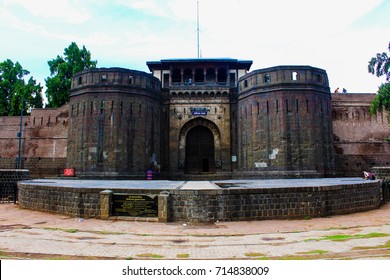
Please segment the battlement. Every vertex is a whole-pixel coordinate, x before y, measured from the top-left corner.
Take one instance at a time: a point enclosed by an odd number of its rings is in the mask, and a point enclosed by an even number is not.
[[[271,89],[276,90],[282,86],[286,89],[291,88],[304,87],[318,88],[322,91],[330,92],[328,76],[325,70],[309,66],[276,66],[274,67],[266,68],[253,71],[244,76],[239,79],[239,94],[244,94],[254,89],[263,89],[268,91]]]
[[[114,67],[112,68],[95,68],[86,70],[76,73],[72,79],[71,90],[71,96],[82,94],[88,91],[91,87],[100,87],[109,88],[117,91],[123,88],[127,90],[129,88],[142,88],[154,92],[159,92],[161,87],[159,80],[152,75],[141,71],[127,69],[123,68]]]

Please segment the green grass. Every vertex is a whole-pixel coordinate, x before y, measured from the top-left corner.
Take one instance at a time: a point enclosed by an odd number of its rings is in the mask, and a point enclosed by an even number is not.
[[[282,257],[276,258],[276,260],[304,260],[317,259],[311,256],[284,256]]]
[[[58,231],[62,231],[70,233],[76,233],[80,231],[76,229],[71,229],[55,228],[43,228],[46,230]]]
[[[259,253],[252,252],[248,253],[245,253],[245,256],[248,257],[264,257],[264,254],[263,253]]]
[[[4,251],[0,251],[0,257],[7,257],[8,256],[7,252]]]
[[[176,257],[179,258],[186,259],[184,258],[189,258],[190,255],[188,254],[177,254]]]
[[[322,250],[312,250],[314,251],[303,252],[299,252],[296,254],[325,254],[329,252],[330,251]]]
[[[390,249],[390,241],[386,242],[384,245],[370,246],[363,246],[353,247],[352,250],[361,250],[378,249]]]
[[[164,258],[164,256],[156,254],[148,253],[143,253],[145,254],[141,254],[137,255],[137,257],[148,258],[160,259]]]
[[[384,233],[378,233],[375,232],[367,234],[345,235],[337,235],[325,236],[320,238],[312,239],[308,239],[304,241],[317,241],[321,240],[340,241],[344,241],[354,239],[374,238],[390,236],[390,234]]]
[[[97,234],[106,235],[121,235],[126,234],[122,232],[118,232],[104,231],[86,231],[88,232]]]

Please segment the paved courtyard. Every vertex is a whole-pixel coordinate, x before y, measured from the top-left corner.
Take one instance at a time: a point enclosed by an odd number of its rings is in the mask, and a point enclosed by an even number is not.
[[[190,260],[205,259],[390,259],[390,204],[385,204],[379,209],[366,212],[323,218],[315,218],[308,220],[274,220],[239,222],[217,222],[212,224],[154,223],[114,220],[83,219],[23,209],[16,204],[0,204],[0,259],[150,259],[186,259]]]
[[[110,189],[159,189],[163,190],[184,189],[217,189],[222,187],[243,188],[274,188],[297,187],[312,187],[329,186],[346,185],[360,183],[367,183],[371,182],[358,177],[351,177],[349,178],[329,178],[307,179],[272,179],[254,180],[250,179],[242,180],[227,180],[205,181],[181,181],[159,180],[97,180],[59,179],[39,179],[22,182],[24,183],[44,186],[65,187],[87,188]]]

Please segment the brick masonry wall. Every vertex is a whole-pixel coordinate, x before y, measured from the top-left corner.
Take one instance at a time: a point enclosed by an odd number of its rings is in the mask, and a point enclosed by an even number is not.
[[[369,210],[378,208],[381,204],[382,198],[381,188],[379,182],[373,182],[369,184],[344,185],[328,187],[287,188],[273,189],[237,189],[202,191],[186,191],[182,190],[172,191],[170,197],[170,209],[169,221],[203,222],[232,221],[276,219],[299,219],[313,217],[322,217],[332,215],[346,214],[356,212]]]
[[[164,206],[159,211],[159,221],[166,222],[175,222],[182,221],[198,223],[205,222],[254,220],[277,219],[288,219],[316,217],[322,217],[332,215],[337,215],[370,210],[378,208],[382,202],[382,188],[380,182],[376,181],[327,187],[302,187],[259,189],[239,189],[197,190],[172,190],[161,193],[161,189],[151,190],[114,190],[115,193],[148,194],[158,194],[162,196],[158,203]],[[107,218],[111,211],[106,207],[101,208],[101,193],[105,189],[89,188],[78,188],[39,186],[27,183],[18,183],[20,207],[31,209],[63,214],[71,216],[87,218],[98,217]]]
[[[68,215],[73,217],[88,218],[100,218],[102,214],[106,219],[107,213],[101,213],[101,192],[106,189],[90,188],[56,187],[52,186],[44,186],[34,185],[33,183],[23,182],[22,184],[18,184],[19,205],[23,208],[54,213],[58,213]],[[159,194],[161,190],[133,190],[115,190],[115,193],[148,194]],[[110,212],[105,209],[106,212]]]
[[[282,66],[254,71],[240,79],[238,103],[238,165],[240,171],[257,172],[261,174],[265,171],[277,171],[281,174],[287,174],[292,177],[296,174],[300,177],[305,173],[316,173],[320,176],[332,176],[334,172],[334,163],[331,112],[331,100],[327,76],[325,71],[320,69],[306,66]],[[288,171],[297,171],[292,173]]]
[[[390,167],[373,167],[371,171],[376,177],[376,179],[380,179],[382,181],[382,185],[383,197],[384,202],[390,202]]]
[[[67,164],[69,168],[74,168],[77,177],[99,177],[129,178],[136,179],[145,178],[145,174],[153,161],[160,162],[160,114],[161,110],[160,83],[156,78],[149,74],[137,71],[117,68],[101,68],[87,70],[77,74],[73,78],[69,107],[70,113],[69,124],[69,136],[67,150]]]
[[[18,189],[19,205],[23,208],[48,212],[65,214],[74,217],[91,218],[100,216],[100,195],[99,190],[94,189],[74,188],[62,188],[41,186],[25,184],[18,184]]]
[[[11,202],[16,203],[17,199],[18,199],[17,194],[17,183],[18,181],[27,180],[29,179],[29,170],[5,169],[0,169],[0,203],[7,203]]]
[[[369,170],[374,167],[381,166],[390,166],[390,143],[384,139],[390,136],[390,124],[388,120],[388,115],[385,111],[372,116],[369,113],[369,108],[376,94],[332,94],[332,112],[335,154],[336,174],[340,176],[362,176],[362,171]]]
[[[322,155],[317,155],[321,149],[315,149],[310,143],[310,139],[321,134],[318,129],[309,133],[303,126],[307,121],[300,115],[305,107],[306,97],[293,93],[289,95],[281,95],[278,102],[281,111],[287,100],[290,113],[294,118],[287,122],[287,118],[281,119],[289,130],[284,129],[275,122],[264,121],[266,106],[265,94],[258,88],[258,94],[240,101],[240,107],[231,106],[230,119],[227,106],[226,113],[219,121],[218,117],[219,109],[216,114],[208,117],[222,130],[222,171],[236,178],[257,176],[278,178],[287,177],[319,177],[322,172],[312,173],[318,168],[315,164]],[[375,94],[349,94],[332,94],[331,102],[334,145],[334,169],[337,176],[362,176],[362,171],[377,166],[390,166],[390,142],[383,140],[389,136],[390,126],[386,112],[371,116],[367,112]],[[66,166],[69,120],[69,103],[57,109],[33,109],[30,116],[23,116],[22,151],[22,167],[30,170],[30,177],[37,178],[62,175],[63,170]],[[179,165],[177,133],[166,124],[162,125],[161,138],[158,127],[161,123],[168,122],[174,109],[166,105],[159,114],[159,105],[146,104],[142,103],[142,114],[146,114],[145,108],[156,112],[156,126],[152,129],[144,119],[122,120],[124,130],[136,129],[135,122],[141,131],[133,134],[140,136],[137,140],[129,134],[125,140],[132,143],[123,146],[130,149],[123,153],[126,157],[115,156],[116,160],[110,161],[108,168],[119,169],[126,163],[127,168],[139,174],[139,178],[144,178],[144,171],[150,161],[150,155],[146,156],[142,154],[145,149],[145,142],[140,128],[145,128],[149,131],[157,131],[150,143],[155,142],[155,151],[161,151],[161,159],[157,158],[158,163],[162,163],[162,174],[167,176],[176,172]],[[16,160],[18,152],[18,139],[16,135],[19,130],[20,117],[0,117],[0,168],[7,169],[16,168]],[[308,72],[301,72],[296,66],[280,72],[271,70],[271,82],[289,79],[292,70],[302,77],[314,80]],[[261,82],[260,75],[247,76],[248,88],[257,87],[255,83]],[[239,162],[234,162],[230,165],[230,155],[236,155],[238,136],[240,143],[240,151]],[[182,105],[178,98],[176,116],[191,104]],[[231,122],[231,152],[228,147],[229,138],[226,138],[229,121]],[[322,159],[318,167],[329,165],[331,170],[331,157]],[[68,157],[73,161],[76,157],[81,158],[82,154],[74,152]],[[184,114],[182,120],[175,126],[178,130],[187,118]],[[120,112],[120,99],[115,102],[116,110]],[[270,99],[269,106],[276,107],[276,100]],[[330,149],[330,139],[326,139],[324,147]],[[270,173],[259,172],[264,170],[266,162]],[[248,115],[244,122],[237,117]],[[297,101],[299,106],[299,114],[295,114]],[[113,135],[112,139],[120,141],[119,136]],[[272,153],[275,148],[279,148],[278,154]],[[282,170],[283,172],[275,173],[273,169]],[[276,126],[274,131],[267,124]],[[74,83],[78,83],[78,77],[75,77]],[[245,83],[245,79],[240,82],[240,86]],[[125,102],[123,112],[127,111]],[[259,74],[269,72],[261,70]],[[299,81],[290,81],[297,85]],[[74,133],[82,140],[80,134]],[[117,129],[120,136],[123,132]],[[309,110],[313,104],[309,102]],[[169,165],[172,170],[166,170]],[[169,137],[171,133],[176,137]],[[148,147],[149,154],[152,149]],[[158,144],[160,137],[162,142]]]
[[[57,176],[61,174],[66,166],[66,162],[68,129],[68,104],[56,109],[33,109],[30,116],[23,116],[22,135],[21,148],[22,168],[29,169],[32,178],[37,178],[49,176]],[[0,117],[0,168],[16,168],[16,161],[18,156],[19,146],[19,138],[16,136],[20,129],[20,117]]]

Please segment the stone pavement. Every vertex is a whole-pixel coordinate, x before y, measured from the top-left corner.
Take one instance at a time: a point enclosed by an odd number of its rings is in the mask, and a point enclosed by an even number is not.
[[[166,224],[115,220],[82,219],[23,209],[16,204],[0,204],[0,259],[14,258],[41,259],[61,258],[68,259],[187,259],[191,260],[202,259],[365,259],[390,259],[390,204],[385,204],[379,209],[360,213],[307,220],[273,220],[203,224],[170,223]]]

